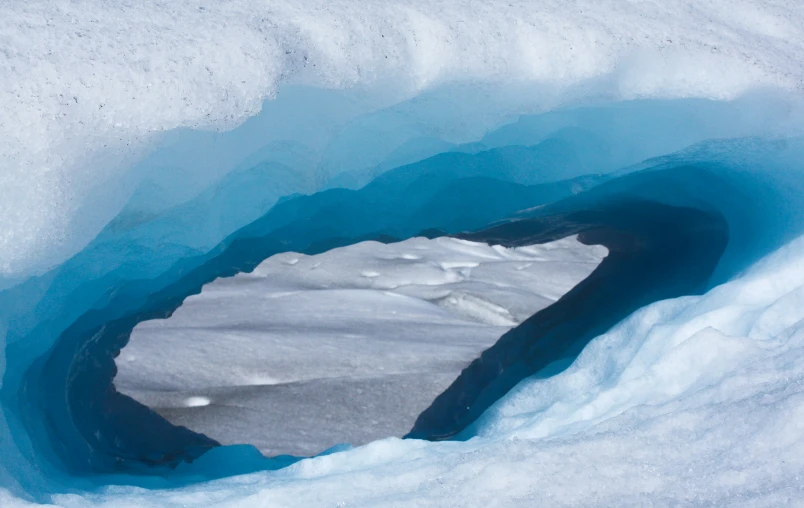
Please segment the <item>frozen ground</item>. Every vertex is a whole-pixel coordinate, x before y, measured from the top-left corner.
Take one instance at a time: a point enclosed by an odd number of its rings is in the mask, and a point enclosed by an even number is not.
[[[390,245],[365,242],[314,256],[284,253],[266,260],[252,273],[214,281],[186,302],[170,319],[141,323],[118,359],[119,373],[115,382],[118,389],[155,409],[171,421],[199,431],[225,444],[251,443],[267,454],[314,454],[343,441],[358,445],[409,431],[417,415],[460,374],[460,370],[513,326],[554,301],[593,271],[606,254],[605,247],[583,245],[573,237],[543,245],[509,249],[447,238],[435,239],[416,238]]]

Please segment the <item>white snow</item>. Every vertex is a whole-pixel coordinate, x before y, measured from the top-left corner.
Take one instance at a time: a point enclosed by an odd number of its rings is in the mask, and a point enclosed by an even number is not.
[[[449,238],[416,238],[393,244],[364,242],[313,256],[285,253],[268,258],[251,273],[214,281],[190,298],[168,319],[140,323],[118,358],[117,388],[161,412],[170,420],[206,434],[224,444],[252,443],[268,454],[314,454],[346,440],[355,445],[408,432],[418,414],[459,375],[459,371],[510,328],[556,300],[589,274],[608,252],[602,246],[585,246],[572,237],[551,243],[511,249]]]
[[[192,407],[201,407],[206,406],[210,404],[210,399],[206,397],[201,397],[195,396],[197,397],[191,397],[187,398],[184,402],[185,407],[191,408]]]
[[[777,0],[658,1],[582,0],[512,1],[490,0],[408,0],[386,1],[341,0],[269,1],[236,0],[222,3],[199,0],[129,2],[34,0],[0,3],[0,161],[0,274],[21,276],[60,261],[83,246],[120,209],[143,174],[129,174],[132,164],[162,140],[162,133],[180,128],[226,130],[253,115],[286,84],[305,84],[321,89],[349,89],[355,92],[323,101],[310,92],[295,113],[277,111],[260,130],[292,132],[284,138],[324,151],[338,128],[358,115],[449,85],[478,88],[482,82],[496,84],[469,102],[454,93],[443,94],[419,119],[447,138],[471,130],[476,139],[492,125],[519,113],[592,100],[670,97],[732,98],[762,87],[801,92],[804,14],[801,2]],[[178,167],[168,152],[153,172],[171,183],[168,193],[181,193],[200,182],[209,182],[208,171],[220,175],[277,138],[240,139],[231,153],[224,153],[225,138],[211,137],[199,157],[187,152],[193,163]],[[401,131],[405,126],[386,121],[386,129]]]

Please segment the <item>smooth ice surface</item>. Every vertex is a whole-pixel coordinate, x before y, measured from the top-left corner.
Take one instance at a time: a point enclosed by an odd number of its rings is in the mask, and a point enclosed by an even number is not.
[[[131,340],[117,359],[116,388],[163,414],[171,422],[201,432],[223,444],[251,443],[268,455],[313,455],[344,441],[358,446],[379,438],[405,435],[417,416],[456,378],[462,369],[510,328],[556,300],[588,275],[608,252],[601,246],[585,246],[573,237],[542,245],[509,249],[450,238],[416,238],[392,244],[364,242],[313,256],[290,253],[274,255],[250,273],[214,281],[184,303],[169,319],[142,322],[133,332]]]

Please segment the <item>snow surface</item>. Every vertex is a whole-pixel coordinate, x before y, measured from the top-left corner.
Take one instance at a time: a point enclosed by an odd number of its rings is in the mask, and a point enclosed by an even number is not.
[[[183,304],[169,319],[143,322],[134,329],[130,342],[117,359],[116,388],[163,414],[169,421],[203,433],[224,444],[252,443],[267,455],[313,455],[344,441],[358,446],[379,438],[404,435],[411,429],[416,417],[456,378],[462,369],[510,328],[550,304],[590,274],[608,252],[603,246],[585,246],[572,237],[551,243],[510,249],[451,238],[415,238],[392,244],[363,242],[310,257],[292,252],[276,255],[261,263],[252,273],[216,280]]]
[[[466,442],[429,442],[388,438],[348,451],[301,461],[285,469],[163,491],[113,486],[96,495],[62,495],[55,499],[60,506],[175,506],[200,504],[223,506],[646,506],[799,506],[804,493],[804,236],[763,260],[742,276],[701,296],[662,301],[645,308],[590,344],[567,371],[549,379],[526,381],[489,411],[478,429],[480,435]]]
[[[38,0],[0,3],[0,161],[0,273],[18,278],[57,263],[84,246],[122,207],[146,170],[129,171],[137,160],[168,137],[162,133],[188,127],[224,131],[253,115],[287,83],[354,91],[320,102],[320,93],[309,93],[294,113],[275,111],[267,123],[274,129],[292,131],[290,139],[323,149],[340,126],[356,116],[450,84],[483,91],[483,83],[496,85],[453,108],[431,108],[432,118],[422,117],[426,124],[442,123],[457,136],[470,130],[476,139],[491,126],[516,114],[603,99],[694,97],[730,99],[763,86],[800,93],[804,79],[804,6],[793,0],[640,1],[600,0],[552,0],[539,2],[487,0],[378,0],[232,1],[223,3],[203,0],[129,2]],[[178,173],[168,153],[154,172],[171,174],[167,194],[179,193],[196,182],[210,182],[206,172],[230,169],[239,163],[219,155],[199,158]],[[240,139],[241,157],[262,147]]]

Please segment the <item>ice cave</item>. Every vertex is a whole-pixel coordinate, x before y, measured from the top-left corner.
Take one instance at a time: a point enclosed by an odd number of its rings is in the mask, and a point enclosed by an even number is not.
[[[362,0],[8,1],[0,7],[0,506],[470,507],[475,506],[804,506],[804,4],[795,0]]]

